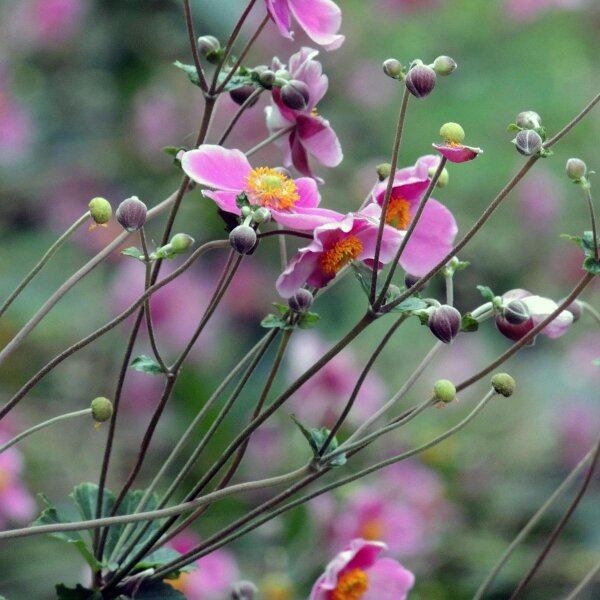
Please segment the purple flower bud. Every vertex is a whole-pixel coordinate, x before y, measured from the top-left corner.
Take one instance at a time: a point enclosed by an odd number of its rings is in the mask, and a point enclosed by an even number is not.
[[[525,304],[520,300],[514,300],[509,302],[504,309],[503,315],[505,320],[512,325],[519,325],[529,320],[531,315]]]
[[[253,85],[245,85],[234,89],[230,91],[230,96],[233,101],[237,104],[241,106],[252,95],[256,89]],[[254,106],[258,100],[258,97],[256,97],[246,106],[249,107]]]
[[[409,273],[405,274],[404,282],[407,289],[409,289],[414,286],[417,281],[419,281],[420,277]]]
[[[232,587],[231,600],[254,600],[258,592],[258,588],[253,583],[249,581],[244,580],[234,583]]]
[[[123,228],[129,232],[137,231],[145,224],[147,213],[147,207],[137,196],[133,196],[121,202],[116,211],[116,218]]]
[[[524,155],[529,156],[536,154],[542,149],[543,141],[540,135],[535,131],[531,129],[527,129],[518,132],[514,140],[515,145],[518,152]]]
[[[253,250],[257,242],[257,236],[255,230],[246,225],[239,225],[230,232],[229,239],[234,250],[240,254],[247,254]]]
[[[384,61],[382,65],[383,71],[387,76],[394,79],[398,79],[402,73],[402,65],[397,59],[389,58]]]
[[[447,344],[451,343],[458,334],[461,326],[461,313],[455,308],[448,305],[443,305],[434,309],[429,318],[428,324],[431,331],[440,341]]]
[[[212,53],[217,51],[221,48],[219,40],[215,36],[209,35],[205,35],[199,37],[197,41],[198,50],[201,55],[207,56]]]
[[[301,313],[305,312],[311,307],[313,300],[313,296],[311,292],[305,289],[299,289],[295,294],[288,299],[288,304],[290,308],[296,312]]]
[[[281,100],[289,109],[301,111],[305,110],[308,106],[310,98],[310,91],[307,85],[303,81],[297,80],[291,80],[281,87]]]
[[[436,74],[433,69],[425,65],[418,65],[409,70],[405,82],[406,86],[411,94],[418,98],[422,98],[430,94],[436,84]]]
[[[259,79],[261,83],[265,88],[270,89],[275,81],[276,77],[275,73],[271,69],[266,69],[260,73]]]

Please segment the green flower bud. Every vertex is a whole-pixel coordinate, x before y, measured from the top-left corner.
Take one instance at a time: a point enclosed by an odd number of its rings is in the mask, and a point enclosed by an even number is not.
[[[399,79],[402,73],[402,65],[397,59],[389,58],[384,61],[382,65],[383,71],[388,77],[395,79]]]
[[[434,398],[437,402],[441,402],[445,404],[452,402],[456,397],[456,389],[454,384],[450,380],[442,379],[437,381],[434,385],[433,392]]]
[[[495,392],[505,397],[508,397],[512,395],[515,389],[516,383],[512,376],[506,373],[499,373],[492,376],[491,383],[493,388]]]
[[[240,210],[241,215],[244,219],[245,218],[251,215],[253,211],[252,212],[252,208],[249,207],[251,206],[243,206]]]
[[[90,211],[90,215],[96,224],[103,225],[110,221],[112,214],[112,208],[108,200],[100,197],[95,197],[90,201],[88,206]]]
[[[533,111],[525,111],[518,114],[516,118],[515,122],[517,126],[523,129],[535,129],[541,127],[542,123],[541,118],[539,114]]]
[[[195,242],[194,238],[184,233],[179,233],[174,235],[171,239],[169,243],[171,247],[172,252],[178,254],[186,252]]]
[[[567,160],[566,167],[566,172],[569,178],[575,181],[579,180],[584,177],[587,173],[587,167],[585,162],[580,159],[576,158],[571,158]]]
[[[110,419],[112,415],[113,411],[113,407],[111,401],[104,397],[96,397],[91,403],[92,416],[97,423],[101,423],[106,421]]]
[[[441,173],[436,184],[436,187],[441,188],[445,187],[449,181],[449,174],[446,168],[444,168]],[[431,167],[428,171],[429,178],[432,178],[435,173],[437,169],[435,167]]]
[[[451,143],[459,144],[463,141],[465,137],[465,133],[463,128],[457,123],[452,122],[448,122],[443,125],[440,129],[440,135],[446,142]]]
[[[254,211],[253,216],[253,221],[258,224],[266,223],[270,220],[271,214],[269,210],[265,207],[259,207]]]
[[[436,58],[433,64],[433,69],[437,75],[446,76],[451,74],[455,71],[457,67],[457,63],[450,57],[442,55]]]
[[[389,177],[391,173],[391,164],[387,163],[383,163],[376,166],[376,170],[379,181],[383,181]]]
[[[273,85],[275,83],[276,77],[275,73],[271,69],[266,69],[260,73],[259,79],[261,84],[266,88],[270,89]]]

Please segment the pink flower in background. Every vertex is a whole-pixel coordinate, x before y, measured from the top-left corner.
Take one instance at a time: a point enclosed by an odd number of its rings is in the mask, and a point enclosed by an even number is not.
[[[345,88],[354,101],[368,108],[380,108],[389,102],[394,96],[396,90],[397,82],[390,81],[388,85],[382,85],[381,76],[381,62],[371,61],[364,61],[357,64],[346,73]]]
[[[282,101],[280,89],[274,88],[272,94],[273,104],[265,109],[267,125],[271,134],[293,126],[292,131],[280,140],[277,144],[284,149],[284,166],[294,166],[301,174],[312,177],[312,172],[308,162],[309,154],[322,164],[329,167],[335,167],[342,161],[343,155],[339,141],[328,121],[316,113],[316,107],[327,91],[329,79],[322,72],[322,65],[314,59],[319,52],[310,48],[304,47],[290,58],[288,68],[292,80],[300,81],[307,85],[308,93],[308,101],[305,107],[300,110],[293,110]],[[276,70],[285,67],[278,59],[274,59],[272,67]]]
[[[519,208],[525,225],[532,230],[538,232],[548,232],[560,215],[562,204],[561,200],[560,187],[554,179],[552,174],[547,172],[542,173],[533,172],[521,182],[519,196]]]
[[[375,253],[381,209],[377,204],[371,204],[359,213],[350,213],[340,221],[323,225],[314,229],[314,238],[310,245],[300,249],[277,280],[276,284],[277,290],[282,297],[289,298],[306,283],[317,288],[325,287],[337,274],[345,266],[353,260],[359,260],[372,264]],[[400,242],[400,232],[386,225],[382,239],[379,268],[392,259]]]
[[[397,12],[398,13],[402,13],[412,11],[416,12],[428,10],[441,3],[440,0],[378,0],[383,9],[387,9],[391,13]]]
[[[573,468],[585,455],[589,451],[597,437],[600,430],[600,412],[597,406],[580,401],[569,402],[561,408],[556,419],[556,435],[562,460],[567,468]],[[597,365],[595,369],[600,369]]]
[[[315,181],[309,178],[303,178],[292,180],[274,169],[263,167],[253,169],[244,154],[238,150],[230,150],[214,145],[203,145],[199,149],[186,152],[182,159],[182,168],[190,178],[217,191],[203,190],[203,194],[213,200],[223,211],[239,215],[240,210],[236,203],[236,196],[245,191],[250,204],[268,208],[274,220],[287,227],[309,230],[342,216],[328,209],[317,208],[321,200]]]
[[[588,0],[505,0],[505,10],[507,15],[516,21],[528,21],[536,18],[542,13],[546,11],[555,9],[560,10],[568,10],[579,9],[589,4]]]
[[[343,35],[338,34],[341,24],[341,9],[331,0],[266,0],[267,10],[271,18],[275,22],[282,36],[292,40],[294,35],[291,29],[292,16],[301,27],[314,42],[330,50],[339,48],[345,39]]]
[[[458,229],[453,215],[447,208],[431,197],[427,202],[417,225],[400,259],[401,266],[408,272],[414,275],[421,276],[425,274],[441,260],[452,248]],[[386,216],[387,224],[397,229],[402,237],[412,221],[422,196],[429,184],[430,179],[428,174],[429,168],[436,167],[439,161],[436,157],[429,155],[420,158],[414,166],[398,170],[395,174],[391,197]],[[374,188],[373,198],[380,207],[383,203],[387,181],[383,181]]]
[[[23,468],[23,457],[17,448],[12,447],[0,454],[0,526],[4,528],[7,522],[26,522],[32,519],[36,512],[36,506],[34,500],[20,479]],[[0,446],[9,440],[8,436],[0,433]]]
[[[34,125],[29,114],[23,109],[12,95],[8,87],[8,83],[0,67],[0,166],[14,163],[26,157],[32,147]]]
[[[372,542],[361,539],[355,539],[328,564],[324,573],[316,580],[308,600],[405,600],[408,593],[414,584],[414,575],[395,560],[388,558],[378,558],[379,553],[386,549],[386,545],[380,542]]]
[[[310,426],[332,426],[343,409],[354,387],[360,369],[358,357],[347,347],[330,361],[292,396],[291,403],[294,412],[300,421]],[[329,349],[329,345],[313,331],[298,331],[290,341],[289,356],[295,357],[289,362],[288,371],[290,379],[294,380],[310,367]],[[361,422],[380,407],[384,399],[385,387],[380,378],[372,370],[364,381],[348,419],[349,423],[356,424]]]
[[[32,5],[32,15],[37,26],[38,34],[46,43],[51,43],[63,41],[64,39],[72,36],[77,30],[80,24],[84,6],[82,0],[35,0]]]

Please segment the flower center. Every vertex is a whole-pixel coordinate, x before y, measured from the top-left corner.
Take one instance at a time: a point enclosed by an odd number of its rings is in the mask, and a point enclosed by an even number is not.
[[[300,198],[294,181],[272,168],[262,167],[252,170],[247,177],[247,191],[248,198],[251,204],[262,206],[278,210],[290,210]]]
[[[11,478],[8,472],[1,469],[0,470],[0,491],[2,491],[7,488],[9,487],[10,482]]]
[[[411,219],[410,208],[410,203],[401,196],[393,196],[390,201],[386,215],[386,223],[394,227],[399,230],[405,230],[407,229]]]
[[[337,585],[331,596],[331,600],[359,600],[364,594],[368,588],[368,577],[366,573],[360,569],[356,568],[343,574],[339,577]]]
[[[187,584],[186,581],[190,574],[182,572],[176,579],[171,579],[163,580],[169,585],[176,590],[185,593]]]
[[[362,538],[373,541],[381,539],[384,529],[383,524],[380,519],[374,518],[366,521],[363,525],[360,533]]]
[[[343,267],[358,256],[362,252],[363,248],[361,241],[354,235],[349,236],[339,240],[330,248],[323,253],[320,259],[320,266],[324,273],[329,274],[335,274]]]

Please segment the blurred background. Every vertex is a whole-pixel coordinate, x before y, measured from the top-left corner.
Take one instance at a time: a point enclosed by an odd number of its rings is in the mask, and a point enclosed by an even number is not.
[[[560,340],[541,338],[505,366],[518,382],[518,394],[496,401],[466,430],[416,460],[397,465],[277,519],[208,558],[181,586],[191,600],[224,600],[233,579],[253,579],[265,600],[303,599],[326,563],[354,536],[386,540],[392,555],[417,575],[411,600],[469,599],[508,543],[593,443],[600,429],[599,368],[591,363],[600,356],[599,326],[586,315]],[[162,146],[192,146],[203,108],[200,93],[172,63],[191,61],[181,3],[169,0],[0,0],[0,277],[2,301],[55,238],[86,210],[90,198],[103,195],[114,205],[135,194],[152,207],[176,189],[181,176]],[[515,150],[505,129],[523,109],[539,112],[550,134],[555,133],[599,91],[600,7],[592,0],[344,0],[343,48],[319,54],[331,84],[319,110],[339,135],[346,158],[337,170],[321,169],[323,205],[344,212],[356,209],[375,181],[374,166],[389,159],[402,88],[382,73],[381,62],[391,56],[406,64],[417,57],[428,63],[441,53],[454,57],[460,68],[425,100],[411,102],[400,159],[404,167],[429,152],[444,121],[459,121],[467,132],[466,143],[485,149],[478,161],[450,166],[450,184],[434,195],[451,209],[464,233],[524,160]],[[582,192],[564,176],[565,159],[576,155],[597,171],[600,112],[595,111],[554,149],[513,192],[460,258],[472,265],[456,275],[456,305],[463,313],[483,303],[476,284],[488,285],[498,294],[517,287],[557,300],[567,295],[581,274],[581,252],[560,233],[578,234],[590,227]],[[147,484],[173,444],[224,375],[263,332],[258,324],[278,298],[273,285],[279,270],[277,244],[271,239],[245,264],[190,359],[159,428],[138,485]],[[4,528],[24,525],[40,512],[40,491],[74,517],[67,493],[81,481],[97,481],[107,428],[68,422],[39,433],[0,458],[0,522]],[[69,293],[1,369],[0,398],[3,403],[52,357],[123,310],[143,288],[143,266],[115,253]],[[390,323],[380,322],[290,400],[290,407],[257,431],[237,481],[282,473],[306,459],[307,446],[288,416],[293,411],[310,426],[331,425],[359,371]],[[36,386],[0,426],[2,440],[55,414],[86,407],[95,395],[112,396],[128,333],[128,322],[68,360]],[[86,583],[87,573],[76,551],[48,538],[30,538],[0,543],[0,592],[7,600],[52,598],[55,583]],[[596,481],[524,598],[562,598],[600,557],[600,492]],[[223,256],[210,256],[157,295],[152,307],[160,345],[171,360],[186,342],[209,299],[223,263]],[[360,317],[366,298],[350,276],[314,305],[322,318],[315,330],[295,334],[277,388],[282,389]],[[58,286],[120,231],[112,227],[83,230],[53,260],[0,321],[0,346],[5,344]],[[347,432],[396,391],[435,341],[414,318],[402,327],[367,380]],[[476,334],[464,334],[442,351],[397,412],[422,400],[439,377],[460,381],[483,367],[511,344],[489,322]],[[116,492],[129,471],[162,386],[159,378],[133,371],[128,375],[109,484]],[[432,439],[460,420],[488,388],[484,381],[461,394],[459,403],[426,414],[378,443],[363,464]],[[567,505],[569,493],[549,513],[501,573],[489,599],[507,599]],[[225,235],[213,205],[196,191],[187,196],[175,227],[201,242]],[[239,0],[196,0],[193,4],[197,34],[212,34],[224,41],[245,4]],[[246,421],[269,364],[265,360],[240,403],[187,482],[191,486],[221,452],[231,429]],[[266,496],[258,494],[222,502],[180,543],[181,547],[209,534]],[[311,45],[297,30],[296,43],[284,41],[270,24],[248,57],[247,65],[269,64],[274,54],[284,62],[302,45]],[[246,150],[267,136],[262,100],[243,117],[227,145]],[[214,121],[210,141],[216,141],[237,107],[225,96]],[[256,155],[252,163],[278,164],[280,152],[271,147]],[[260,0],[243,34],[249,36],[265,14]],[[591,284],[583,298],[599,308],[598,284]],[[159,241],[163,218],[149,224],[150,239]],[[442,299],[443,287],[434,280],[425,294]],[[580,598],[600,598],[600,582],[596,582]],[[143,338],[135,354],[150,353]]]

